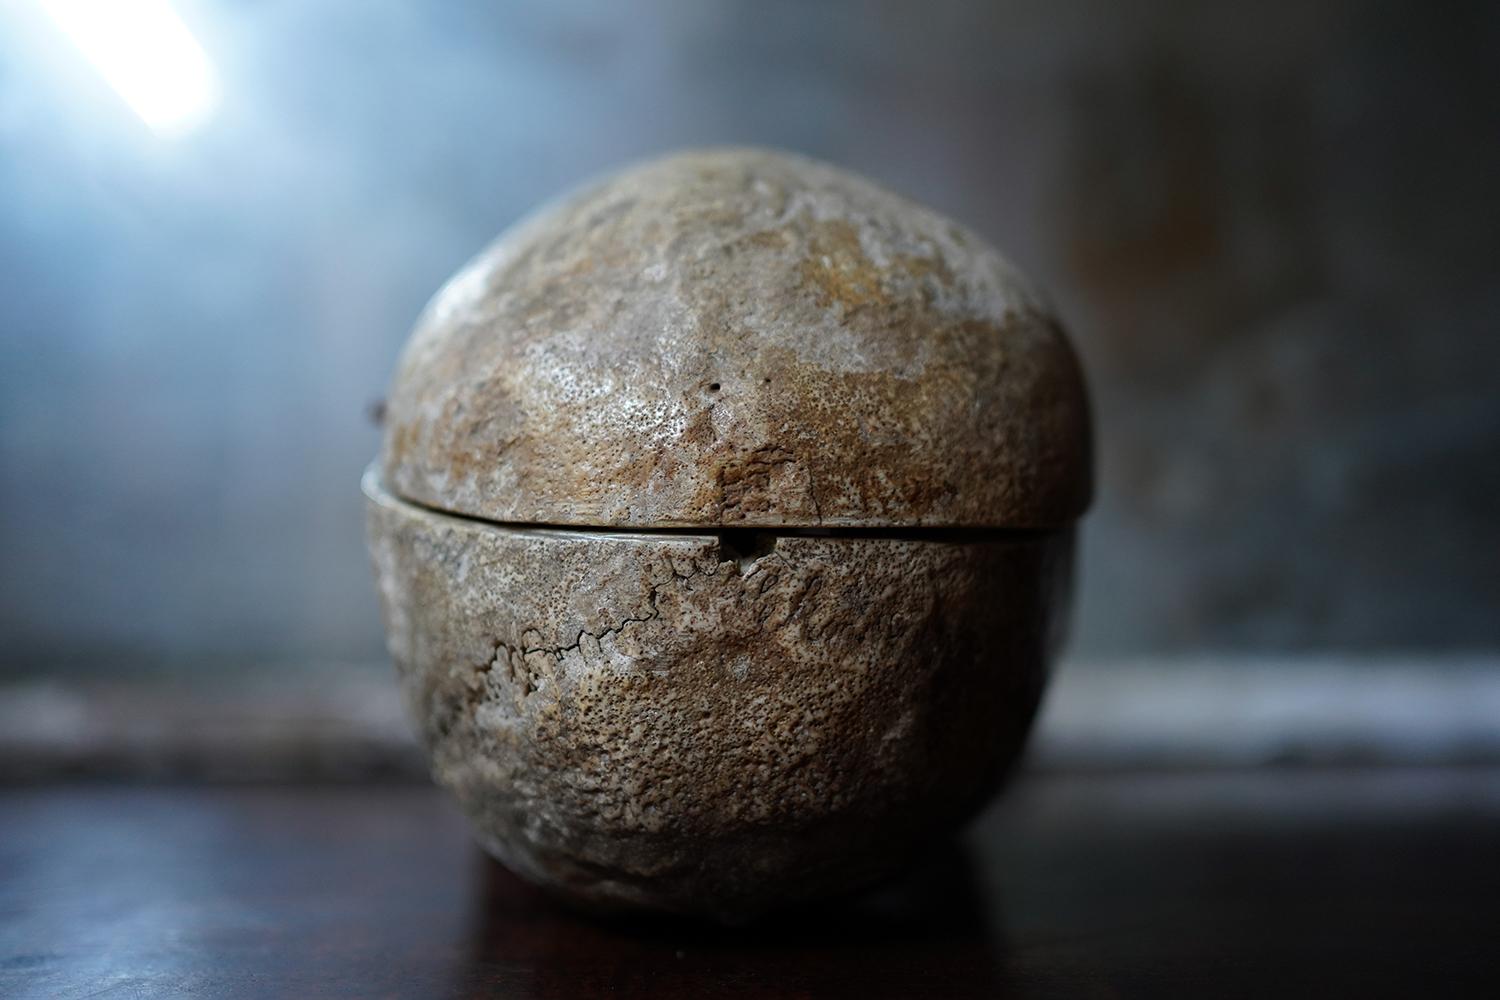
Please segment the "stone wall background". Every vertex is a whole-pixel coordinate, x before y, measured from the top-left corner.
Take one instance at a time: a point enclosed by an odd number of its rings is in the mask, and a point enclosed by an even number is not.
[[[1091,660],[1161,654],[1495,650],[1500,644],[1500,275],[1500,7],[1479,3],[987,3],[719,2],[421,4],[379,0],[180,0],[225,81],[221,115],[198,134],[167,142],[146,132],[43,23],[19,6],[0,15],[0,674],[249,671],[266,665],[382,661],[382,642],[363,544],[358,475],[377,447],[369,417],[412,319],[439,282],[525,209],[603,169],[680,146],[730,142],[784,146],[855,168],[971,223],[1050,289],[1090,369],[1100,435],[1100,495],[1088,523],[1074,652]]]

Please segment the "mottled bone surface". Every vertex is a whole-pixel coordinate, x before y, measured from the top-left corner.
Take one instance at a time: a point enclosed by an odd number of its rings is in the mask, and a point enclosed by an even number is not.
[[[1074,523],[1091,496],[1090,429],[1082,379],[1067,341],[1046,305],[995,251],[963,227],[843,170],[784,153],[714,149],[668,157],[610,177],[554,204],[507,232],[436,295],[412,334],[393,383],[381,459],[366,479],[370,534],[392,653],[438,780],[455,792],[484,845],[518,872],[577,901],[744,918],[785,903],[831,896],[884,875],[984,802],[1024,743],[1066,608]]]
[[[586,532],[507,528],[432,512],[390,497],[373,471],[366,479],[372,544],[392,654],[439,781],[454,791],[487,847],[525,876],[585,901],[742,917],[798,899],[825,896],[872,880],[959,821],[988,796],[1020,747],[1034,711],[1065,598],[1071,543],[1070,531],[975,542],[781,536],[763,556],[735,559],[714,535]]]
[[[433,299],[405,352],[390,398],[382,469],[394,493],[438,507],[500,521],[605,526],[718,525],[942,525],[1048,527],[1070,523],[1087,505],[1090,489],[1088,414],[1076,361],[1050,312],[1014,269],[973,232],[853,174],[799,157],[757,150],[722,150],[677,155],[619,174],[560,202],[506,233]]]

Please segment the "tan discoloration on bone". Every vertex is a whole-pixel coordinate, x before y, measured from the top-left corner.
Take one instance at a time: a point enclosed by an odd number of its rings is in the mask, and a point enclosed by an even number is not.
[[[519,873],[582,901],[738,917],[847,890],[885,873],[982,802],[1021,747],[1067,607],[1073,523],[1090,491],[1088,414],[1076,362],[1053,318],[999,255],[952,223],[843,171],[779,153],[723,151],[671,157],[593,186],[513,229],[434,298],[407,347],[390,399],[381,471],[368,475],[369,530],[392,654],[439,780],[455,792],[484,844]],[[1031,531],[901,534],[912,526],[1027,528]]]
[[[1069,533],[981,543],[787,536],[745,566],[721,558],[715,536],[586,533],[502,528],[432,513],[392,498],[368,478],[372,543],[393,656],[440,781],[455,792],[487,846],[527,877],[590,901],[743,917],[768,907],[851,888],[887,870],[985,800],[1020,745],[1041,688],[1068,568]]]
[[[391,393],[384,473],[396,492],[434,506],[497,520],[631,526],[714,524],[724,518],[754,524],[1044,526],[1066,524],[1082,510],[1090,491],[1087,414],[1076,363],[1041,302],[997,254],[941,217],[835,168],[777,153],[730,151],[682,155],[647,165],[582,192],[506,234],[434,300],[412,340]],[[722,484],[769,449],[791,456],[793,464],[745,504],[726,503]]]
[[[821,306],[838,305],[846,318],[861,308],[891,304],[892,299],[885,287],[886,276],[864,253],[855,227],[842,219],[813,224],[809,235],[808,255],[798,268],[804,282],[812,287]]]

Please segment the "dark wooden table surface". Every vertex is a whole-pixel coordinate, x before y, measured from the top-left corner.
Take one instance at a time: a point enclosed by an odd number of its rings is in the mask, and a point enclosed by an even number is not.
[[[459,817],[435,791],[419,786],[253,787],[38,786],[0,791],[0,997],[571,997],[1034,996],[1500,996],[1500,775],[1493,770],[1353,771],[1025,777],[953,847],[936,853],[901,883],[860,899],[737,929],[640,919],[603,922],[572,913],[518,882],[471,847]]]

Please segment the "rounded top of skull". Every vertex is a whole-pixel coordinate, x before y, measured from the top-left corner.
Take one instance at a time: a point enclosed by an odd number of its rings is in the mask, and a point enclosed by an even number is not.
[[[405,350],[389,397],[382,474],[393,493],[433,507],[496,521],[597,527],[740,526],[827,527],[1051,527],[1079,516],[1091,494],[1090,430],[1084,387],[1074,356],[1049,308],[1011,266],[973,232],[859,177],[805,158],[760,150],[716,150],[675,155],[610,177],[545,208],[513,228],[460,272],[430,303]]]

